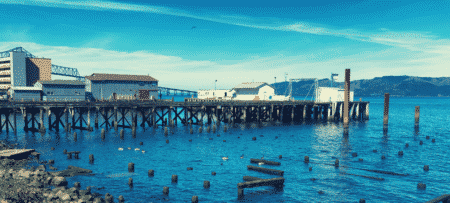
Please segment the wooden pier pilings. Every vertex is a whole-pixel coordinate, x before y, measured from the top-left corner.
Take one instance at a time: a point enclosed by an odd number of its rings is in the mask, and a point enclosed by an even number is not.
[[[1,119],[0,130],[12,131],[17,132],[17,114],[21,114],[24,122],[24,131],[45,132],[45,129],[59,131],[60,127],[69,132],[73,129],[87,130],[91,131],[91,116],[95,118],[94,128],[128,128],[135,129],[139,122],[140,127],[153,127],[183,124],[201,125],[205,122],[209,125],[220,125],[220,123],[231,123],[231,127],[236,123],[248,123],[279,122],[283,123],[302,122],[309,120],[326,119],[330,121],[342,121],[342,114],[343,102],[335,102],[315,103],[311,101],[243,101],[209,100],[190,99],[186,98],[184,102],[174,102],[170,100],[143,101],[139,100],[130,101],[70,102],[0,102],[0,115]],[[350,119],[368,119],[368,108],[369,102],[349,102]]]

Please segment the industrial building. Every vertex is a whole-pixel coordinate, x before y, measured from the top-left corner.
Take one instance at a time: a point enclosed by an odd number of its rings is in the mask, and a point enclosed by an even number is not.
[[[41,89],[36,87],[17,87],[13,86],[8,88],[8,93],[9,97],[15,100],[20,101],[41,101]]]
[[[0,94],[6,94],[8,89],[11,87],[32,87],[36,81],[41,80],[46,81],[51,80],[51,59],[43,58],[31,58],[27,56],[27,53],[23,52],[16,52],[12,51],[9,53],[9,57],[0,58]]]
[[[152,97],[157,98],[158,92],[158,80],[150,76],[140,75],[131,75],[109,74],[105,74],[95,73],[86,77],[86,93],[93,96],[89,99],[96,100],[105,100],[134,99],[149,99]]]
[[[39,80],[35,83],[34,87],[38,88],[38,89],[42,90],[41,95],[43,101],[81,101],[85,100],[85,83],[81,81],[77,80],[55,80],[45,81]]]
[[[320,87],[316,90],[318,91],[317,94],[318,95],[315,101],[316,102],[343,102],[344,100],[344,89],[339,88],[335,87]],[[350,91],[349,94],[349,102],[353,102],[354,95],[354,91]]]
[[[232,99],[235,92],[234,90],[199,90],[197,93],[197,98],[202,99],[217,99],[228,100]]]
[[[234,100],[252,100],[256,101],[263,100],[271,100],[275,99],[275,91],[273,87],[268,84],[264,82],[252,82],[250,83],[243,83],[236,86],[233,89],[235,92]]]

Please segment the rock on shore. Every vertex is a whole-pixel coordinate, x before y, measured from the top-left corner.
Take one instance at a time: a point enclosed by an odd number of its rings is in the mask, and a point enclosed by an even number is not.
[[[0,202],[3,203],[28,202],[73,202],[81,203],[96,202],[105,202],[100,193],[91,193],[89,186],[86,190],[81,190],[75,187],[68,188],[68,183],[65,177],[92,173],[92,171],[72,166],[69,166],[67,170],[56,172],[46,172],[46,165],[41,165],[36,168],[27,169],[26,167],[28,162],[33,160],[29,158],[21,160],[4,159],[0,160]],[[7,149],[11,147],[0,141],[0,150]],[[50,189],[50,185],[55,188]]]

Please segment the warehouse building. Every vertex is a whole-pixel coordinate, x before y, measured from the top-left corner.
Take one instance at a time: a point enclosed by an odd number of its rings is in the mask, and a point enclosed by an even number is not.
[[[86,94],[91,95],[91,100],[124,100],[145,99],[149,99],[152,97],[157,98],[158,92],[158,80],[150,76],[140,75],[132,75],[110,74],[105,74],[95,73],[86,77]]]
[[[255,101],[266,100],[274,100],[276,96],[274,88],[268,84],[264,82],[252,82],[250,83],[243,83],[236,86],[232,89],[235,91],[235,95],[234,100],[251,100]],[[284,99],[284,96],[280,96],[283,97]]]
[[[319,87],[317,90],[317,97],[315,100],[315,102],[343,102],[344,100],[344,94],[345,90],[341,88],[333,87]],[[349,91],[349,102],[353,102],[354,96],[354,91]]]
[[[4,57],[0,58],[0,94],[5,94],[10,87],[24,87],[28,86],[31,87],[39,80],[51,80],[51,59],[43,58],[32,58],[28,56],[25,52],[21,52],[11,51],[8,57]]]
[[[8,93],[7,93],[13,100],[20,101],[40,101],[41,99],[41,89],[36,87],[17,87],[13,86],[8,88]]]
[[[81,81],[75,80],[59,80],[43,81],[39,80],[35,83],[34,87],[38,88],[42,90],[41,99],[44,101],[85,101],[85,83]]]
[[[233,98],[233,94],[236,92],[233,90],[199,90],[197,93],[199,99],[216,99],[229,100]]]

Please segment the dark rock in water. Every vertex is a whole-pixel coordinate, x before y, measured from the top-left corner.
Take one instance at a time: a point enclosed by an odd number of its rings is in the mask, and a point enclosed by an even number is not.
[[[324,192],[322,191],[318,191],[319,194],[324,194]]]
[[[318,179],[314,178],[309,179],[312,181],[316,181]]]
[[[334,159],[338,159],[336,157],[333,156],[330,158]]]

